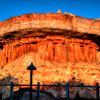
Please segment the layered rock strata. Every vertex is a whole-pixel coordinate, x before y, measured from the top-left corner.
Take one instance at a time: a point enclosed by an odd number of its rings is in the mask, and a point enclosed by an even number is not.
[[[67,14],[62,14],[50,13],[42,14],[38,14],[30,13],[32,14],[28,14],[20,16],[13,17],[8,20],[1,22],[0,23],[0,35],[2,36],[9,32],[12,32],[20,30],[31,29],[56,29],[73,31],[78,32],[91,34],[95,34],[100,35],[100,22],[99,20],[89,19],[78,16],[71,16]]]
[[[35,52],[39,53],[41,59],[52,61],[63,62],[71,61],[72,62],[78,61],[76,62],[82,61],[89,62],[94,60],[97,61],[99,60],[97,56],[98,49],[99,49],[98,45],[90,40],[86,40],[73,38],[67,39],[63,36],[55,35],[53,36],[49,35],[43,38],[37,37],[32,37],[22,38],[19,40],[15,40],[14,42],[6,44],[5,43],[0,51],[0,56],[1,54],[0,61],[0,66],[4,66],[12,61],[13,61],[24,54],[32,51]]]

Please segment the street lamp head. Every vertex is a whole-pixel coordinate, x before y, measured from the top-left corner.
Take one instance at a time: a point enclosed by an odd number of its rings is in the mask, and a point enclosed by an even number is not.
[[[27,70],[36,70],[36,68],[33,64],[32,62],[27,68]]]

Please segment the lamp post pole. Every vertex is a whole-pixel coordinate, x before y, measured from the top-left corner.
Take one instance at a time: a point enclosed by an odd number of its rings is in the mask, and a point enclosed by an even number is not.
[[[27,68],[27,70],[30,70],[30,99],[28,100],[32,100],[32,76],[33,70],[36,70],[36,68],[33,64],[32,62]]]
[[[32,70],[30,70],[30,100],[32,100]]]

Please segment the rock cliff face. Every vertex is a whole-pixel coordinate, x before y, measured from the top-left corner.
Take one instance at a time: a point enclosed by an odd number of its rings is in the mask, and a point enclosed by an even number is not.
[[[15,17],[5,21],[1,22],[0,23],[0,74],[0,79],[2,80],[5,78],[9,79],[8,76],[14,77],[9,81],[13,80],[16,83],[25,84],[29,83],[29,74],[26,68],[32,61],[37,68],[37,71],[34,72],[34,81],[35,85],[39,80],[41,84],[63,83],[70,82],[72,82],[72,84],[81,84],[79,83],[93,85],[97,82],[100,83],[99,77],[100,75],[100,50],[100,21],[98,20],[88,19],[73,15],[63,14],[60,13],[56,14],[52,13],[49,13],[45,14],[29,14]]]
[[[8,32],[14,32],[19,30],[32,29],[36,30],[45,29],[45,31],[49,31],[46,29],[56,29],[64,31],[68,30],[71,31],[79,32],[83,33],[94,34],[100,35],[100,21],[98,20],[90,19],[82,18],[84,17],[74,16],[75,15],[71,16],[70,14],[61,14],[57,13],[59,14],[54,13],[40,14],[36,14],[32,13],[34,14],[28,14],[20,16],[9,18],[11,19],[1,22],[0,23],[0,35],[2,36],[6,34]]]
[[[12,62],[13,61],[24,54],[32,51],[35,52],[39,53],[41,59],[45,60],[61,62],[69,62],[67,61],[73,62],[77,62],[81,61],[90,62],[94,60],[95,61],[99,61],[99,57],[97,55],[99,47],[98,45],[90,40],[86,40],[73,38],[67,39],[66,37],[58,35],[48,35],[45,37],[32,37],[28,36],[20,39],[21,40],[14,40],[12,43],[4,44],[0,52],[1,57],[0,58],[0,66],[4,66],[8,63]]]

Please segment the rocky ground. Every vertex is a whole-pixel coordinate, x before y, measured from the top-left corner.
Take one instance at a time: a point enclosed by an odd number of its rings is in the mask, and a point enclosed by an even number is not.
[[[37,100],[39,97],[39,100],[66,100],[65,91],[62,92],[63,95],[61,96],[56,96],[56,97],[53,95],[52,94],[58,95],[57,94],[60,92],[54,91],[54,89],[49,90],[51,89],[48,90],[52,93],[50,93],[47,91],[40,90],[42,91],[40,91],[40,95],[41,96],[37,97],[37,91],[35,90],[33,90],[32,95],[32,100]],[[75,93],[77,94],[73,93],[76,95],[74,95],[71,93],[70,92],[69,99],[70,100],[95,100],[97,99],[93,98],[94,94],[93,96],[90,92],[89,94],[90,91],[91,90],[87,91],[84,91],[86,92],[82,94],[87,97],[85,97],[85,98],[80,96],[79,93]],[[21,89],[21,93],[20,96],[21,100],[29,100],[30,96],[29,88],[23,88],[25,89]],[[19,94],[17,90],[14,94],[14,100],[18,100],[19,96]],[[4,100],[8,100],[11,98],[7,98]]]

